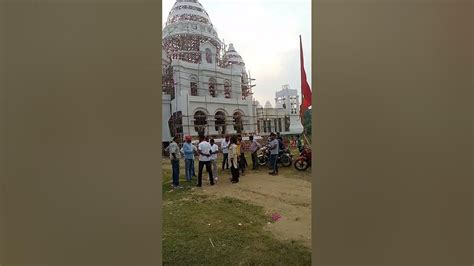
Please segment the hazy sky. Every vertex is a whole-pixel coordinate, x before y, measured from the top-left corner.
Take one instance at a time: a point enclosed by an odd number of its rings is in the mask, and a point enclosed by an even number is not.
[[[300,90],[299,34],[302,36],[305,66],[308,82],[311,87],[311,0],[199,0],[209,15],[212,23],[217,31],[220,39],[224,40],[226,44],[233,43],[235,48],[239,52],[246,64],[247,71],[250,71],[252,78],[255,78],[254,97],[263,105],[268,100],[274,105],[275,92],[281,89],[283,84],[289,84],[291,88]],[[163,26],[176,0],[163,0]]]

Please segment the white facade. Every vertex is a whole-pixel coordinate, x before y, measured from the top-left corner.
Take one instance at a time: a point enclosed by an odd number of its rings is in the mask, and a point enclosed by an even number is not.
[[[298,91],[294,89],[290,89],[289,85],[284,85],[282,90],[276,92],[275,98],[276,108],[283,108],[286,115],[290,117],[290,127],[289,134],[301,134],[304,129],[301,121],[299,116],[300,112],[300,103],[298,93]]]
[[[162,128],[162,139],[167,141],[171,139],[171,133],[168,126],[167,121],[171,115],[171,103],[170,99],[171,99],[170,95],[164,94],[163,92],[162,97],[162,114],[163,118],[167,118],[165,119],[167,120],[163,119],[163,123],[166,123],[166,125],[163,125]]]
[[[226,50],[219,39],[207,13],[199,2],[195,0],[179,0],[174,5],[169,15],[167,23],[163,31],[163,56],[162,60],[164,81],[163,90],[163,141],[169,141],[170,137],[175,134],[197,136],[201,134],[213,136],[217,138],[225,135],[238,133],[243,135],[268,133],[266,128],[282,132],[282,134],[293,132],[298,134],[304,131],[298,116],[299,111],[299,101],[297,104],[298,110],[296,114],[290,113],[290,108],[283,108],[277,104],[276,108],[266,108],[258,107],[258,102],[254,101],[251,92],[251,82],[248,77],[244,61],[231,43]],[[290,98],[298,95],[296,90],[287,89],[277,93],[276,97],[287,97],[287,107],[292,104]],[[273,127],[265,127],[271,122],[262,122],[272,118]],[[290,129],[285,131],[285,121],[287,130],[290,122]]]

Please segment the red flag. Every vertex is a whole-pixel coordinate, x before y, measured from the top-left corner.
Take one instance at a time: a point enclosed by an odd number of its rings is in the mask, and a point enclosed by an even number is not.
[[[307,81],[306,73],[304,67],[303,50],[302,46],[301,35],[300,36],[300,54],[301,74],[301,84],[302,102],[300,108],[300,117],[302,121],[304,113],[310,106],[312,106],[312,94],[311,89]]]

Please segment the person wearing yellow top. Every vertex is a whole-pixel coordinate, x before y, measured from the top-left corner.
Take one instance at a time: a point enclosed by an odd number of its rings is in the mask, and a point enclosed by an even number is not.
[[[236,146],[237,148],[237,154],[240,155],[241,153],[241,140],[239,139],[238,138]]]
[[[239,135],[237,138],[237,150],[239,157],[239,170],[241,171],[241,175],[244,176],[245,169],[247,165],[247,163],[243,150],[246,148],[242,147],[243,145],[243,141],[241,136]]]

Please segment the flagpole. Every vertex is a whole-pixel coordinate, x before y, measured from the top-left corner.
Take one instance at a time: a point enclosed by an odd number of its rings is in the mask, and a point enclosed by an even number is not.
[[[304,61],[302,44],[302,40],[301,35],[299,35],[300,43],[300,60],[301,82],[301,93],[302,99],[301,97],[300,114],[300,120],[303,126],[303,135],[307,142],[309,142],[307,140],[305,131],[303,123],[304,113],[312,104],[312,93],[309,84],[308,85],[307,80],[306,73],[304,67]]]

